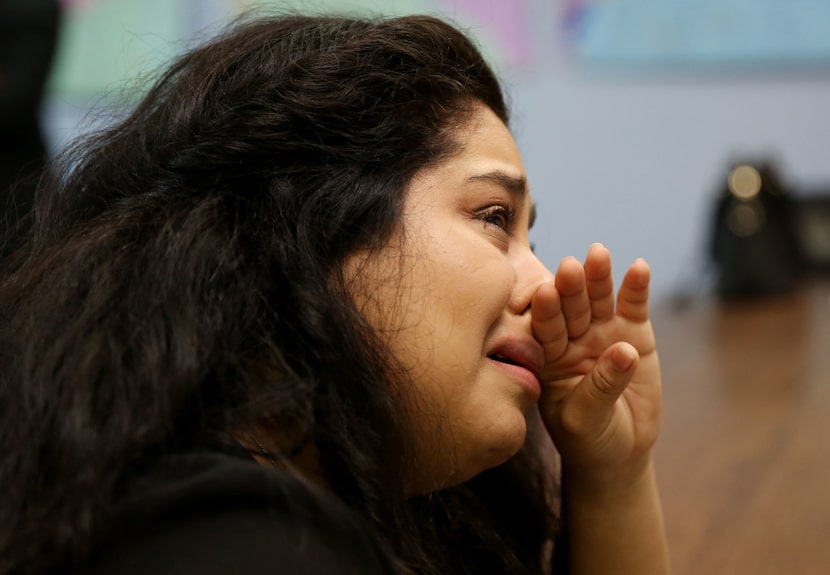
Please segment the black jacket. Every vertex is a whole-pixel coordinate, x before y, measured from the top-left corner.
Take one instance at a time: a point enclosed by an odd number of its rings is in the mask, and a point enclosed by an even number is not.
[[[205,451],[165,457],[128,484],[127,492],[106,535],[98,543],[91,572],[96,575],[181,574],[193,573],[201,575],[236,574],[334,574],[389,575],[395,571],[366,524],[335,497],[286,473],[260,466],[252,460],[216,452]]]

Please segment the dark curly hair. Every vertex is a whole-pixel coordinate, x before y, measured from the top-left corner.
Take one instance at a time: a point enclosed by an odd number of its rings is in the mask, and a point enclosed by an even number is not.
[[[376,19],[289,16],[241,20],[223,35],[185,54],[165,72],[127,118],[71,147],[54,167],[56,183],[40,191],[27,243],[4,263],[0,294],[0,571],[44,572],[58,565],[83,565],[116,500],[119,482],[140,464],[168,450],[229,439],[232,430],[272,428],[314,441],[324,475],[337,495],[375,527],[379,537],[403,573],[538,572],[555,528],[546,481],[530,446],[508,463],[460,486],[415,499],[401,498],[401,463],[408,431],[395,406],[389,383],[400,376],[379,339],[350,299],[340,270],[347,255],[381,247],[400,223],[404,191],[416,171],[450,156],[458,148],[451,132],[482,102],[507,123],[508,115],[499,83],[473,44],[457,29],[431,16]]]

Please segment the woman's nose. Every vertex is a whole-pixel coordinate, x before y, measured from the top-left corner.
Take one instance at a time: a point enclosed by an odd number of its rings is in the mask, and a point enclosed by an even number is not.
[[[517,256],[515,267],[516,279],[509,307],[512,312],[518,315],[526,313],[530,308],[533,295],[541,284],[547,282],[553,282],[554,276],[529,248]]]

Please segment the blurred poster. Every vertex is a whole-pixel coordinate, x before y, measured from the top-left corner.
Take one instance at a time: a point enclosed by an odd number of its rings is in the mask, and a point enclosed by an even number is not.
[[[191,35],[187,2],[163,0],[63,0],[64,15],[57,53],[50,81],[50,92],[75,101],[82,101],[112,93],[124,96],[120,92],[125,89],[124,80],[138,78],[150,74],[183,50],[185,39]]]
[[[590,64],[632,67],[656,67],[674,65],[713,67],[753,66],[768,68],[778,66],[830,66],[830,1],[824,0],[565,0],[562,23],[573,52],[578,59]]]
[[[285,12],[393,15],[424,13],[447,17],[464,27],[476,38],[488,58],[500,69],[527,67],[533,59],[530,29],[532,0],[497,1],[493,0],[62,0],[65,16],[58,52],[50,84],[50,93],[69,101],[83,102],[109,95],[122,99],[132,93],[136,78],[151,78],[170,61],[195,43],[208,37],[242,12],[261,10],[266,13]],[[141,94],[138,83],[134,95]]]
[[[488,45],[498,52],[497,59],[503,61],[508,66],[514,68],[527,68],[534,63],[531,4],[531,0],[496,1],[492,0],[437,0],[437,4],[447,12],[458,11],[458,19],[478,26],[473,32],[479,32],[482,39],[489,40]]]
[[[226,0],[231,13],[261,6],[281,10],[292,10],[306,12],[331,12],[344,14],[399,15],[421,13],[447,17],[468,30],[478,40],[487,56],[499,66],[524,68],[533,62],[531,28],[532,17],[530,13],[532,0],[315,0]]]

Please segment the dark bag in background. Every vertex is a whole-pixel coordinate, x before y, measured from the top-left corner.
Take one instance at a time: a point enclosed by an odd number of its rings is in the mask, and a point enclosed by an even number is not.
[[[792,196],[783,186],[774,168],[769,164],[758,165],[740,164],[731,168],[724,188],[718,197],[712,231],[711,256],[715,264],[717,293],[726,296],[754,295],[785,291],[795,285],[802,272],[802,257],[796,230],[796,212]]]

